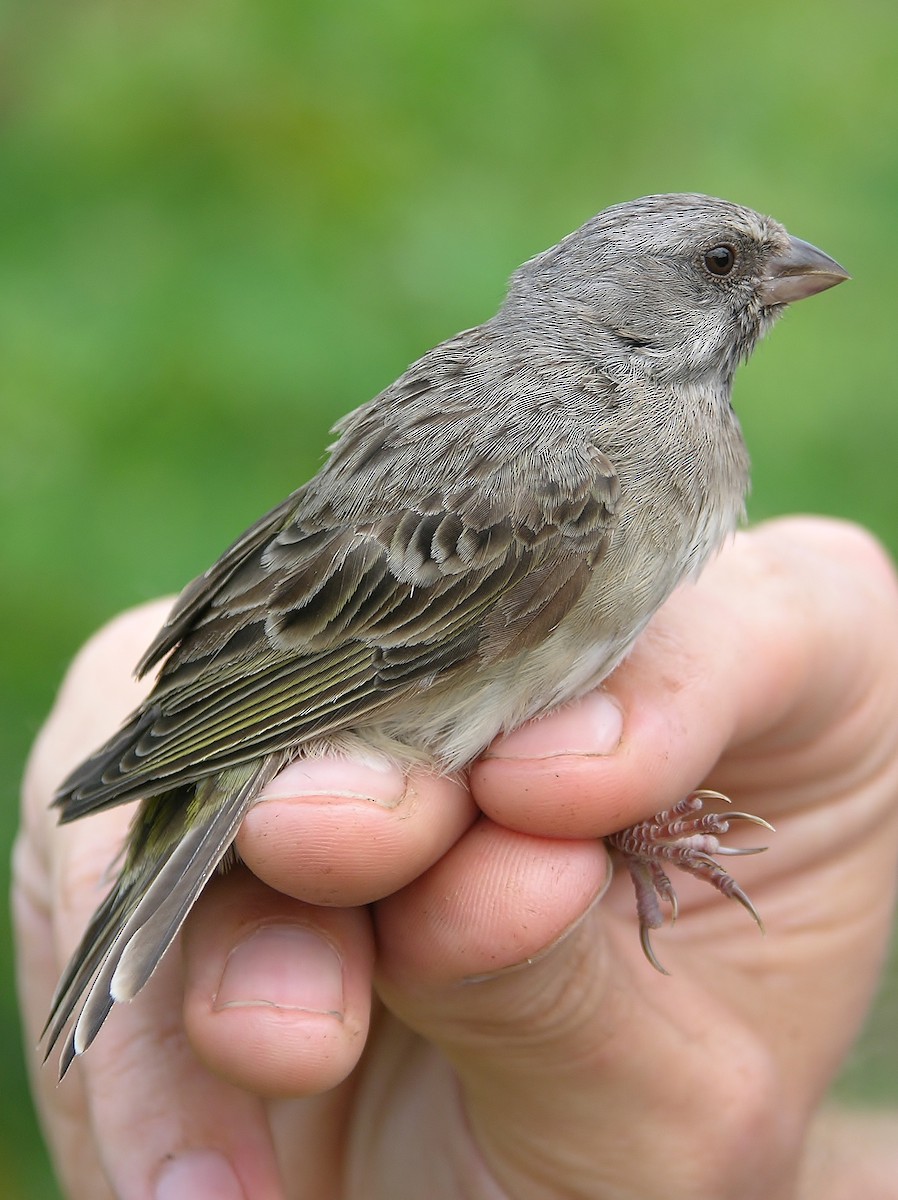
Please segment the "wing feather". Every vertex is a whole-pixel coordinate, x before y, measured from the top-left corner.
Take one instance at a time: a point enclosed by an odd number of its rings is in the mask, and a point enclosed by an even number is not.
[[[65,781],[57,797],[64,821],[104,806],[187,784],[221,769],[345,730],[421,688],[446,687],[458,671],[516,656],[548,635],[579,600],[614,531],[618,479],[609,460],[568,424],[534,411],[534,426],[502,416],[484,419],[484,404],[462,404],[459,395],[477,393],[458,355],[441,378],[417,379],[414,369],[387,393],[343,422],[341,439],[322,473],[249,529],[206,574],[187,588],[141,662],[142,672],[168,654],[154,691],[122,731]],[[456,448],[451,477],[436,472],[432,422],[423,419],[421,407],[438,409]]]

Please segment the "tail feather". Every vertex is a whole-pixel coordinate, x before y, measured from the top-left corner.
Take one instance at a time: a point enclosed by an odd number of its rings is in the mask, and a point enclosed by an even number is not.
[[[50,1012],[40,1037],[47,1040],[47,1057],[58,1040],[87,983],[99,969],[111,946],[127,912],[130,890],[120,879],[94,914],[78,946],[59,981],[51,1003]]]
[[[132,835],[132,848],[114,888],[95,914],[59,983],[45,1031],[48,1057],[70,1019],[76,1018],[61,1052],[59,1072],[61,1079],[75,1057],[87,1050],[115,1003],[132,999],[142,989],[174,939],[195,900],[228,851],[242,819],[260,789],[282,764],[281,757],[272,756],[204,779],[188,794],[181,790],[147,800],[139,810]]]

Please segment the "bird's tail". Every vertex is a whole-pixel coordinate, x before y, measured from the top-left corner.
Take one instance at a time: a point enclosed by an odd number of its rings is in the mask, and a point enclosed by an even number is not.
[[[191,785],[143,800],[133,823],[125,862],[113,888],[93,916],[58,985],[44,1031],[48,1057],[70,1019],[76,1017],[62,1050],[59,1071],[61,1079],[74,1059],[91,1045],[114,1003],[133,999],[150,977],[179,930],[192,905],[230,847],[242,819],[260,789],[282,764],[275,756],[227,769]]]

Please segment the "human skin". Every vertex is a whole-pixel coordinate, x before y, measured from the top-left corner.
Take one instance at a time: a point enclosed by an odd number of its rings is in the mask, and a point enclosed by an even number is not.
[[[867,534],[843,523],[789,518],[740,535],[699,579],[675,593],[601,692],[496,742],[471,771],[468,784],[336,760],[295,764],[270,784],[237,838],[244,865],[213,881],[189,918],[180,942],[136,1001],[115,1011],[97,1042],[58,1086],[54,1064],[31,1052],[32,1077],[43,1124],[67,1196],[80,1200],[250,1197],[254,1200],[544,1200],[594,1198],[898,1197],[898,1118],[840,1114],[820,1107],[872,1000],[888,943],[898,856],[898,590],[887,556]],[[60,829],[48,807],[55,784],[109,733],[146,691],[128,672],[165,614],[161,603],[127,613],[98,634],[78,656],[31,758],[15,862],[14,911],[19,939],[20,991],[29,1049],[36,1045],[57,978],[94,906],[131,814],[122,807]],[[776,826],[776,833],[734,825],[728,845],[770,844],[766,854],[726,860],[765,919],[764,937],[742,908],[694,880],[676,878],[680,918],[652,941],[669,977],[654,971],[641,954],[627,873],[611,879],[602,837],[671,805],[698,786],[713,786]]]

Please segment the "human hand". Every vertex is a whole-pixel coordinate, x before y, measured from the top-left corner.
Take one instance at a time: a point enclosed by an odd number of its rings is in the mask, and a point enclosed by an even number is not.
[[[243,866],[212,882],[182,936],[183,956],[169,955],[138,1000],[121,1008],[62,1084],[33,1057],[35,1090],[61,1178],[72,1200],[254,1198],[493,1200],[568,1197],[788,1197],[826,1194],[810,1123],[867,1010],[882,962],[895,890],[898,770],[898,597],[891,568],[867,535],[837,523],[790,519],[741,535],[698,581],[674,595],[603,691],[497,743],[471,771],[470,793],[455,782],[329,762],[295,764],[270,785],[239,835]],[[47,808],[55,783],[136,704],[143,689],[125,676],[164,614],[157,606],[127,614],[94,638],[76,662],[30,763],[15,869],[22,1003],[31,1044],[36,1043],[57,976],[97,900],[98,883],[121,841],[129,814],[120,808],[60,829]],[[602,836],[650,815],[704,783],[777,825],[768,854],[736,861],[736,874],[766,920],[763,939],[743,910],[687,879],[674,881],[681,898],[678,925],[653,937],[670,979],[653,972],[639,948],[630,882],[623,871],[610,885]],[[757,840],[752,829],[726,839]]]

